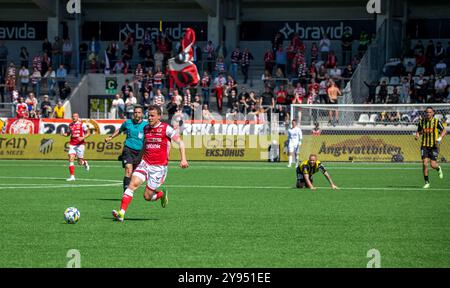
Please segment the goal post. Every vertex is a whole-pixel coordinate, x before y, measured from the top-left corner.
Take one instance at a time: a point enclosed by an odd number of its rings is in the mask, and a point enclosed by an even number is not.
[[[442,121],[446,130],[450,132],[448,125],[450,121],[450,104],[391,104],[387,105],[381,104],[367,105],[351,104],[292,104],[290,111],[291,119],[295,119],[305,135],[302,144],[300,154],[301,159],[305,159],[311,154],[317,154],[319,159],[323,161],[379,162],[420,162],[420,139],[416,142],[415,135],[419,119],[424,116],[426,107],[432,107],[435,112],[435,117]],[[446,136],[440,144],[439,162],[447,162],[450,158],[450,136]]]

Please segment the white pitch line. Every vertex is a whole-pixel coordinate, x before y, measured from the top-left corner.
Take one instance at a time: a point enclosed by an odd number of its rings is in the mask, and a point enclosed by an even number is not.
[[[230,170],[284,170],[288,171],[289,169],[286,167],[272,167],[240,166],[232,167],[234,166],[196,166],[191,164],[189,168],[196,169],[207,169]],[[419,167],[356,167],[334,166],[326,165],[326,167],[330,169],[351,170],[422,170],[421,164],[415,164]],[[15,165],[15,167],[67,167],[67,165],[51,165],[30,164],[26,165]],[[121,165],[90,165],[91,168],[113,168],[122,169]],[[9,167],[12,165],[0,164],[0,167]],[[175,165],[168,167],[175,167]]]
[[[173,188],[206,188],[229,189],[269,189],[273,190],[282,189],[297,189],[297,188],[286,186],[271,187],[269,186],[244,186],[222,185],[165,185],[166,187]],[[419,187],[415,188],[395,187],[388,187],[390,188],[384,187],[340,187],[340,189],[336,191],[337,193],[341,190],[375,190],[398,191],[416,191],[420,190],[421,191],[425,190],[425,189]],[[430,188],[426,190],[441,191],[450,191],[450,189],[440,188]],[[322,189],[326,189],[330,190],[330,187],[316,187]]]
[[[0,176],[0,179],[29,179],[48,180],[66,180],[66,178],[48,177],[42,177],[14,176]],[[123,182],[118,180],[102,179],[92,179],[80,178],[76,178],[76,181],[84,181],[103,182],[110,182],[121,183]],[[41,185],[39,184],[34,184],[37,185]]]
[[[37,189],[41,189],[66,188],[76,188],[95,187],[99,187],[118,186],[122,184],[120,183],[115,183],[111,184],[98,184],[74,185],[67,184],[57,185],[42,186],[42,185],[35,184],[36,186],[32,188],[33,190]],[[11,189],[27,189],[31,187],[29,186],[11,186],[9,187],[0,187],[0,190]]]

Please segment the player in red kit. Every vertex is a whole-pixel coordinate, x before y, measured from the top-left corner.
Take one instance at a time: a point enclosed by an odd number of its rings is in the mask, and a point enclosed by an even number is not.
[[[84,158],[85,143],[85,139],[90,136],[90,132],[86,124],[79,120],[79,113],[72,113],[72,123],[69,124],[69,132],[62,132],[61,135],[66,136],[70,136],[69,149],[68,153],[69,157],[69,166],[70,176],[66,181],[75,181],[74,173],[75,169],[74,162],[76,156],[78,160],[78,164],[83,166],[89,172],[89,167],[88,163]]]
[[[161,199],[161,205],[164,209],[168,202],[168,191],[164,189],[158,191],[157,189],[164,183],[167,173],[171,140],[178,144],[181,157],[180,168],[188,168],[188,163],[186,159],[185,148],[184,143],[177,132],[169,125],[160,121],[161,117],[161,109],[157,106],[153,105],[148,107],[148,120],[149,124],[144,128],[144,143],[142,160],[135,170],[132,175],[131,181],[124,193],[122,199],[120,211],[113,210],[112,213],[114,218],[118,221],[123,222],[126,210],[133,197],[134,191],[137,189],[147,180],[147,184],[144,193],[145,200],[150,201],[156,201]]]

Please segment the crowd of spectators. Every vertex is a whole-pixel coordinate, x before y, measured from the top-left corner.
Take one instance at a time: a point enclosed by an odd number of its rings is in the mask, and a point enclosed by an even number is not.
[[[13,103],[16,112],[16,116],[23,117],[51,117],[56,116],[52,107],[56,107],[58,102],[62,102],[70,96],[71,88],[67,81],[67,76],[72,67],[72,57],[73,49],[70,39],[61,39],[55,36],[53,44],[47,39],[44,40],[40,51],[33,55],[29,53],[27,47],[21,47],[19,53],[19,63],[11,62],[7,63],[10,52],[3,41],[0,41],[0,104],[9,103]],[[26,111],[23,111],[24,104],[28,105]],[[39,100],[41,105],[38,105]]]
[[[129,112],[134,104],[143,102],[147,105],[154,104],[161,106],[166,113],[180,111],[192,117],[194,109],[208,108],[232,118],[239,114],[258,113],[265,111],[280,111],[288,117],[289,105],[301,103],[337,103],[333,89],[341,90],[350,79],[369,42],[367,33],[361,33],[357,55],[352,55],[354,39],[349,30],[345,30],[342,40],[342,52],[340,60],[333,49],[328,35],[324,34],[320,41],[306,45],[296,33],[289,39],[284,39],[282,33],[277,33],[262,59],[255,59],[249,48],[236,47],[229,54],[223,41],[217,45],[208,40],[205,46],[194,45],[194,62],[201,74],[201,79],[197,88],[181,89],[171,82],[167,72],[167,60],[180,52],[181,43],[162,33],[153,40],[148,30],[140,41],[136,41],[132,32],[122,41],[111,41],[103,51],[100,42],[94,37],[88,42],[80,44],[80,65],[85,72],[110,74],[121,73],[129,76],[119,94],[119,99],[114,99],[112,106],[112,115],[121,118],[130,117]],[[66,99],[71,92],[65,80],[67,76],[73,68],[72,53],[73,49],[70,39],[61,40],[57,36],[52,44],[45,38],[41,52],[31,58],[25,46],[20,51],[20,69],[12,62],[9,67],[5,67],[5,94],[13,101],[17,101],[17,95],[25,98],[28,93],[33,92],[39,100],[43,92],[55,102]],[[265,70],[261,78],[263,90],[245,91],[249,78],[249,68],[255,60],[264,63]],[[0,42],[0,61],[3,46]],[[239,70],[243,78],[238,80]],[[177,103],[176,111],[172,103]]]
[[[445,49],[441,41],[428,40],[426,48],[420,39],[414,44],[404,50],[402,57],[397,59],[393,59],[385,65],[383,77],[378,81],[370,83],[365,82],[369,90],[369,94],[366,103],[389,104],[432,103],[450,103],[450,87],[448,82],[450,78],[450,41]]]

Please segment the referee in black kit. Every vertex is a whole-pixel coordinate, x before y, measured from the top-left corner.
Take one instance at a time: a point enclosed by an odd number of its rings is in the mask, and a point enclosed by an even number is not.
[[[430,162],[433,169],[437,170],[440,179],[443,179],[443,173],[442,168],[438,165],[437,161],[439,152],[439,146],[442,139],[446,133],[443,123],[438,119],[434,118],[434,111],[432,107],[427,107],[425,111],[425,118],[421,118],[418,123],[418,129],[416,133],[415,139],[418,140],[421,135],[422,137],[421,150],[421,154],[423,166],[423,173],[425,182],[424,189],[430,188],[430,185],[428,173],[428,163]]]

